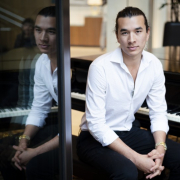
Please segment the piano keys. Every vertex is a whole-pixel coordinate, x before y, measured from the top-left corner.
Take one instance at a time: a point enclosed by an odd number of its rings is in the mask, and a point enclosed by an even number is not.
[[[23,107],[25,108],[21,107],[22,108],[18,107],[13,107],[11,108],[4,108],[0,109],[0,118],[16,117],[19,116],[27,116],[29,113],[31,109],[30,107]],[[51,107],[50,113],[55,112],[57,112],[58,108],[56,105],[55,107]]]

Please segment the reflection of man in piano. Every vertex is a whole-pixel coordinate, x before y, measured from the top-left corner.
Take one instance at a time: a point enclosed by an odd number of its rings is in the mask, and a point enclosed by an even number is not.
[[[57,102],[57,68],[56,45],[56,26],[55,7],[51,6],[43,9],[39,12],[36,18],[35,27],[34,32],[37,46],[43,54],[39,58],[36,64],[35,74],[34,78],[35,82],[34,89],[34,98],[31,111],[28,117],[26,122],[26,126],[24,132],[22,136],[20,136],[19,146],[13,146],[17,150],[12,160],[19,169],[21,170],[26,168],[26,172],[28,179],[45,179],[52,179],[52,177],[58,173],[58,147],[59,139],[57,133],[58,133],[57,126],[56,122],[49,122],[45,120],[51,108],[53,98]],[[31,146],[36,143],[36,148],[27,148],[31,139]]]
[[[18,34],[18,35],[15,42],[14,47],[14,48],[18,48],[23,47],[30,48],[34,46],[36,46],[35,40],[33,32],[34,21],[30,18],[25,19],[22,23],[22,33]]]
[[[101,56],[92,63],[89,70],[86,91],[86,112],[82,118],[81,129],[82,130],[78,138],[77,151],[80,159],[105,173],[109,179],[126,179],[133,180],[138,179],[138,168],[145,173],[147,179],[156,178],[163,172],[164,166],[170,169],[170,180],[180,179],[180,144],[165,138],[169,128],[166,113],[167,106],[165,99],[165,88],[164,84],[165,80],[161,63],[154,55],[143,50],[149,37],[150,31],[145,15],[139,8],[128,7],[118,13],[116,20],[115,30],[117,39],[120,45],[115,51]],[[144,99],[146,99],[150,112],[149,114],[151,122],[151,132],[140,128],[139,122],[135,119],[134,115],[143,103]],[[166,152],[166,143],[168,149]]]

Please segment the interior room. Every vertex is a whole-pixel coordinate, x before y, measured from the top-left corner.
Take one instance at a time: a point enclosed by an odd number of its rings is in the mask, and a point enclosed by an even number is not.
[[[63,30],[62,38],[68,35],[69,39],[70,64],[71,80],[69,80],[71,96],[71,102],[69,110],[69,116],[71,119],[71,132],[74,141],[80,133],[80,124],[86,108],[86,86],[89,66],[95,59],[104,54],[109,53],[120,46],[115,31],[115,21],[118,12],[129,6],[136,7],[144,11],[150,27],[150,36],[144,50],[153,54],[158,58],[162,65],[165,78],[167,109],[167,117],[170,129],[168,133],[167,137],[180,144],[180,92],[179,88],[180,76],[180,53],[179,20],[180,16],[172,13],[172,0],[74,0],[69,0],[69,13],[65,23],[69,25],[67,29]],[[13,159],[18,151],[22,152],[28,149],[31,150],[38,147],[39,143],[35,144],[31,143],[23,150],[17,150],[19,142],[23,139],[26,139],[30,136],[23,136],[28,117],[34,104],[35,90],[34,85],[38,80],[33,77],[43,70],[36,71],[36,63],[43,53],[38,47],[37,43],[34,36],[34,32],[39,30],[39,26],[36,25],[37,15],[43,7],[56,6],[55,0],[1,0],[0,3],[0,180],[17,180],[27,180],[26,170],[20,171],[18,166]],[[75,161],[72,156],[71,162],[72,172],[72,179],[81,180],[88,180],[101,179],[97,170],[87,166],[80,162],[77,156]],[[51,96],[50,108],[45,107],[42,111],[40,117],[46,119],[43,126],[47,126],[49,121],[50,125],[58,129],[60,112],[58,109],[58,103]],[[135,118],[139,120],[141,124],[141,129],[150,130],[149,108],[147,104],[143,103],[135,114]],[[48,142],[59,134],[58,130],[51,129],[52,134],[40,143]],[[168,180],[169,174],[169,170],[165,168],[162,180]],[[62,179],[57,172],[51,179]],[[144,175],[140,172],[139,179],[144,180]],[[76,152],[74,149],[76,145],[72,144],[72,154]],[[27,160],[26,164],[19,167],[24,169],[30,160]],[[40,103],[39,108],[50,102],[47,99],[48,103]],[[52,163],[60,159],[52,157]],[[37,132],[41,131],[43,128],[39,126]],[[36,139],[34,132],[31,139]],[[57,82],[55,87],[53,87],[56,94]],[[50,166],[55,169],[58,167]],[[41,87],[45,85],[40,83]],[[41,163],[35,167],[41,166]]]

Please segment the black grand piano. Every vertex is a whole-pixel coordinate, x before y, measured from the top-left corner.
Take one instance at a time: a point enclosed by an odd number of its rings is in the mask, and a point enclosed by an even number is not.
[[[1,132],[9,129],[9,123],[11,122],[20,123],[16,121],[18,120],[21,124],[25,124],[26,117],[30,111],[33,97],[33,88],[34,82],[33,80],[35,64],[39,56],[36,51],[29,53],[28,50],[28,55],[26,59],[19,61],[13,66],[15,70],[2,69],[0,72],[0,83],[1,83],[0,96],[1,101],[0,102],[0,130]],[[180,61],[173,58],[169,60],[169,56],[166,57],[166,51],[158,55],[159,51],[153,53],[159,58],[162,63],[164,68],[164,72],[166,79],[166,98],[168,106],[168,111],[167,113],[169,121],[170,129],[169,134],[174,135],[180,137]],[[78,110],[84,112],[85,110],[85,97],[86,81],[89,67],[93,60],[97,58],[100,55],[94,55],[92,56],[88,56],[75,58],[71,58],[71,71],[72,69],[71,87],[72,109]],[[149,111],[145,101],[142,106],[138,111],[135,116],[140,122],[142,127],[149,129],[150,127],[150,121],[148,115]],[[57,112],[57,106],[51,108],[51,112]],[[30,53],[32,58],[28,59]],[[3,62],[8,64],[7,60]],[[6,57],[0,59],[8,59]],[[28,68],[31,67],[31,69]]]
[[[163,56],[158,54],[157,51],[153,52],[157,57],[160,56],[160,58],[159,58],[162,63],[166,80],[166,99],[168,106],[167,117],[168,115],[169,125],[170,127],[169,134],[180,137],[180,64],[178,60],[172,59],[169,60],[166,56],[166,52],[161,53],[165,56]],[[88,56],[76,58],[71,58],[72,79],[71,82],[72,88],[71,92],[72,104],[72,109],[73,109],[85,112],[85,94],[86,82],[88,71],[88,69],[93,60],[100,55],[94,55],[92,56]],[[144,102],[142,106],[135,115],[135,116],[140,122],[142,127],[148,129],[150,128],[149,111],[146,102]],[[163,50],[161,51],[167,51],[167,49]]]

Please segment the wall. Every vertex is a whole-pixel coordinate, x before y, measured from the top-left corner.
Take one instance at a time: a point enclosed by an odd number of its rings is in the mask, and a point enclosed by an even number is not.
[[[71,45],[78,46],[99,46],[99,42],[101,29],[102,18],[94,17],[86,17],[84,26],[71,26],[70,29],[70,41]]]
[[[146,15],[148,19],[149,17],[149,0],[120,0],[122,1],[116,0],[108,0],[107,7],[108,5],[107,16],[107,50],[108,52],[113,50],[120,45],[117,42],[116,37],[114,32],[115,20],[118,12],[125,8],[127,6],[132,6],[137,7],[144,10],[143,11]]]
[[[29,18],[35,19],[36,16],[39,11],[40,10],[44,7],[52,5],[51,0],[43,0],[23,0],[25,1],[19,0],[1,0],[0,3],[0,7],[18,15],[24,18]],[[11,31],[0,31],[0,40],[1,38],[0,45],[0,51],[6,50],[8,50],[13,49],[15,40],[17,35],[21,32],[21,28],[7,21],[0,18],[0,27],[11,28]],[[21,24],[22,22],[14,17],[8,15],[4,13],[0,12],[0,14],[1,14],[14,20]]]
[[[96,6],[96,7],[84,5],[71,5],[70,8],[70,35],[71,45],[78,46],[99,46],[99,41],[100,37],[102,17],[101,13],[102,9],[101,6]]]
[[[84,26],[85,22],[85,17],[90,17],[92,16],[93,18],[93,15],[92,15],[95,10],[97,10],[97,14],[96,16],[94,15],[94,17],[98,17],[100,16],[101,18],[101,9],[100,7],[95,9],[93,7],[87,6],[72,6],[71,4],[70,9],[70,25],[73,26]]]
[[[164,24],[168,19],[170,17],[168,11],[169,7],[164,7],[163,9],[159,10],[159,6],[160,8],[161,4],[165,2],[164,0],[154,0],[153,3],[153,20],[152,27],[153,25],[152,32],[152,48],[160,48],[162,47],[163,39],[164,28]]]
[[[120,0],[122,1],[116,0],[108,0],[107,3],[107,50],[108,52],[113,50],[120,45],[119,44],[117,41],[116,36],[114,31],[115,23],[115,19],[118,12],[127,6],[127,1],[125,0]]]

